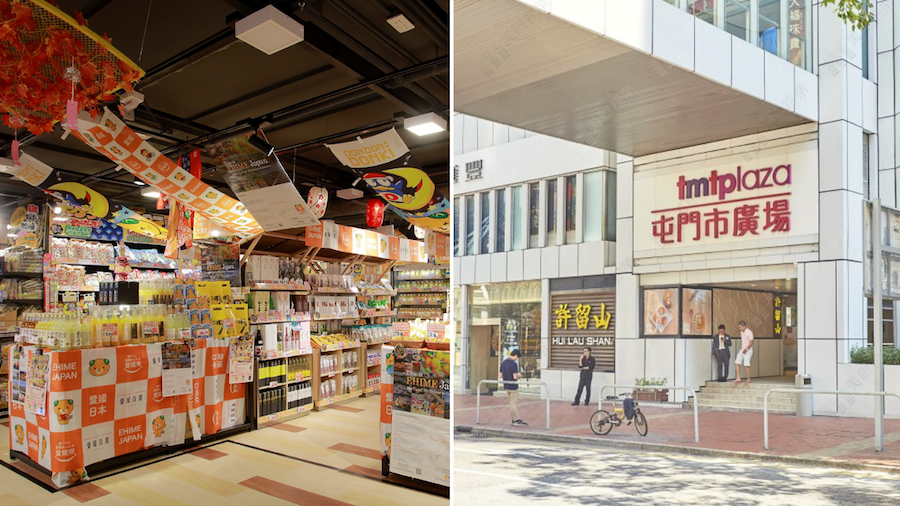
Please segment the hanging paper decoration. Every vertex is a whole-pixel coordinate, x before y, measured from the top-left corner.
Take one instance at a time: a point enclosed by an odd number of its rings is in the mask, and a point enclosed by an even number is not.
[[[449,235],[450,215],[450,206],[448,201],[436,187],[434,182],[418,163],[395,130],[391,130],[363,139],[327,146],[343,164],[358,174],[370,189],[387,202],[391,210],[412,224]]]
[[[309,192],[307,200],[310,209],[316,218],[322,218],[325,213],[328,201],[328,193],[327,189],[320,187],[312,187]]]
[[[368,201],[366,213],[366,225],[371,228],[376,228],[382,226],[384,215],[384,204],[380,199],[374,198]]]
[[[115,98],[114,93],[120,89],[131,91],[133,85],[145,72],[114,47],[108,37],[101,37],[86,27],[86,21],[79,15],[74,19],[45,0],[9,0],[0,2],[0,111],[4,112],[2,122],[14,129],[15,118],[21,118],[24,127],[36,135],[53,130],[55,123],[72,117],[69,110],[90,110],[94,115],[104,102],[112,102]]]
[[[414,229],[415,236],[419,239],[424,239],[426,236],[426,231],[422,228],[418,226],[415,226]]]

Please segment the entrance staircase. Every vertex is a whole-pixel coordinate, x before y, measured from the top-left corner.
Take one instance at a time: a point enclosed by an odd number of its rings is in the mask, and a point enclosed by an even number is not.
[[[690,398],[683,406],[687,407],[693,407],[693,402],[697,402],[699,408],[729,411],[751,411],[762,412],[765,393],[773,387],[793,387],[793,378],[763,378],[755,379],[749,384],[744,383],[736,384],[731,380],[725,382],[707,381],[697,393],[697,399]],[[796,395],[792,393],[774,392],[769,397],[768,409],[770,413],[789,414],[796,414]]]

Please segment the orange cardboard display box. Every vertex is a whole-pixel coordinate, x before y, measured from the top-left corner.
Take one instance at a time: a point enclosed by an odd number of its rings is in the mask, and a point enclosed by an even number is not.
[[[44,352],[50,354],[46,415],[42,417],[25,410],[24,403],[10,400],[10,449],[24,454],[51,472],[56,485],[65,486],[87,477],[84,468],[98,462],[155,446],[182,444],[191,426],[188,420],[188,396],[191,401],[190,415],[199,421],[200,434],[211,434],[245,423],[245,384],[230,384],[226,372],[228,348],[227,340],[199,340],[197,349],[192,350],[192,371],[194,388],[192,394],[167,397],[163,395],[161,344],[138,345],[80,350]],[[19,370],[24,370],[36,348],[24,347]],[[10,367],[10,381],[15,369]]]

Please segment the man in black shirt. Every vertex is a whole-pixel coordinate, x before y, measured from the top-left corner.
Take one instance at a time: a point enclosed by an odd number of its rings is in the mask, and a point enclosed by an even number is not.
[[[580,379],[575,400],[571,405],[575,406],[579,405],[579,403],[583,389],[586,389],[586,393],[584,405],[588,405],[590,401],[592,376],[595,366],[595,360],[591,355],[591,349],[586,346],[583,350],[583,355],[579,359]]]
[[[521,377],[517,363],[520,356],[519,349],[513,349],[510,353],[508,358],[501,363],[500,370],[504,383],[504,387],[508,395],[509,407],[513,426],[527,426],[528,424],[520,419],[517,406],[518,394],[518,381]]]

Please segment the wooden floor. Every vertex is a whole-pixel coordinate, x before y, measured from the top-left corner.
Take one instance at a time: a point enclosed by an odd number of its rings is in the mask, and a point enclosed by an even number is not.
[[[276,426],[236,436],[200,449],[55,493],[49,492],[9,469],[0,466],[0,506],[76,505],[86,501],[95,506],[127,504],[170,506],[213,504],[244,506],[254,504],[278,505],[361,506],[448,505],[447,499],[419,492],[379,481],[381,468],[378,423],[379,398],[363,398],[342,409],[330,409]],[[0,437],[0,458],[8,462],[8,429],[2,425]]]

